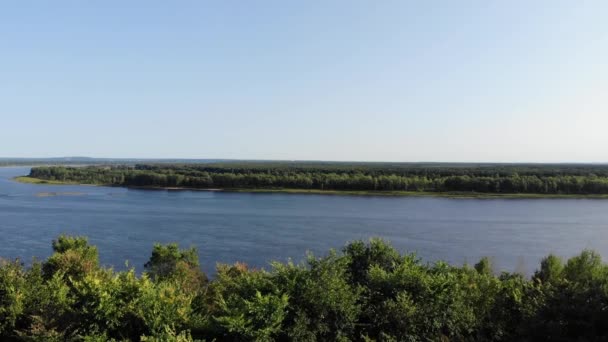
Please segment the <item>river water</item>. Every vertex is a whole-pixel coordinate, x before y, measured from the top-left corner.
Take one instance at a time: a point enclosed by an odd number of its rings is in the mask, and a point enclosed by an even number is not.
[[[290,258],[297,262],[303,259],[308,250],[321,256],[331,248],[341,249],[349,240],[382,237],[389,241],[401,252],[415,252],[425,261],[445,260],[453,264],[474,263],[482,256],[490,256],[498,270],[532,273],[538,266],[540,259],[549,253],[570,257],[589,247],[608,257],[608,200],[594,199],[462,199],[402,197],[243,193],[191,191],[141,190],[112,187],[22,184],[12,181],[12,177],[29,173],[29,167],[0,168],[0,256],[30,261],[32,257],[45,258],[51,254],[51,241],[60,234],[86,235],[99,248],[101,263],[124,270],[126,261],[141,272],[155,242],[177,242],[184,247],[197,246],[204,271],[213,273],[216,262],[245,262],[252,266],[268,268],[270,260],[286,261]]]

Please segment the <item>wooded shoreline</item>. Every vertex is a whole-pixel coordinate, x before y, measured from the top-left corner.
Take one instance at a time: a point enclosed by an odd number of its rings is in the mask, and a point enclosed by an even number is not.
[[[403,191],[365,191],[331,190],[285,189],[223,188],[201,188],[179,187],[137,186],[125,186],[109,184],[95,184],[71,182],[52,181],[24,176],[12,178],[16,181],[22,183],[48,185],[67,185],[98,186],[119,187],[144,190],[190,191],[218,192],[276,194],[297,194],[347,196],[369,196],[392,197],[432,197],[462,199],[608,199],[608,194],[588,194],[584,195],[576,194],[548,194],[522,193],[518,194],[500,193],[453,192],[425,192]]]
[[[608,165],[566,165],[520,164],[505,165],[499,164],[479,165],[457,164],[417,164],[335,163],[241,162],[236,163],[106,165],[70,167],[56,166],[33,167],[28,176],[16,177],[16,181],[44,184],[70,184],[115,186],[144,189],[221,191],[232,192],[279,193],[375,196],[416,196],[456,198],[608,198]]]

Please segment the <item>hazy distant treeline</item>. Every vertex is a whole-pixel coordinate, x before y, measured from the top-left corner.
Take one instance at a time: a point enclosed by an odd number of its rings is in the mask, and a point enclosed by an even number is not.
[[[120,158],[101,158],[79,157],[57,157],[55,158],[0,158],[0,166],[23,166],[46,165],[120,165],[134,165],[138,163],[168,164],[183,163],[208,163],[222,161],[217,159],[142,159]]]
[[[312,163],[308,164],[266,163],[228,163],[224,164],[142,164],[133,166],[49,167],[33,167],[30,176],[42,179],[85,183],[130,186],[208,188],[241,188],[264,189],[279,188],[333,190],[457,192],[561,194],[608,194],[608,166],[580,165],[491,165],[487,166],[416,164],[340,164]]]

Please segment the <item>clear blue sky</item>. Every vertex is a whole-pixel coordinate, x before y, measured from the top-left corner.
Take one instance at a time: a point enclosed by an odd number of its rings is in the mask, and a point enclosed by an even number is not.
[[[150,1],[11,1],[0,4],[0,157],[84,156],[411,161],[535,161],[608,162],[608,1]]]

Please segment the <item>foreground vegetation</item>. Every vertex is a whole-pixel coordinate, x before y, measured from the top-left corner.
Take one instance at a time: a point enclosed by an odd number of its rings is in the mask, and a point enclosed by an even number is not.
[[[338,191],[344,192],[404,195],[419,193],[451,194],[459,196],[469,194],[516,194],[569,195],[608,195],[608,166],[594,165],[524,165],[412,164],[369,164],[317,163],[250,163],[199,164],[146,164],[130,166],[50,167],[32,167],[28,180],[34,179],[41,181],[140,187],[241,189],[256,190],[325,192]]]
[[[134,270],[119,272],[99,266],[97,249],[84,238],[62,236],[52,243],[54,252],[47,260],[25,267],[18,261],[3,261],[0,266],[0,341],[188,341],[197,340],[214,341],[479,341],[591,341],[608,339],[608,267],[593,251],[585,251],[563,264],[558,257],[550,255],[543,260],[537,272],[529,279],[519,274],[504,273],[495,275],[487,258],[473,266],[454,267],[444,263],[424,264],[411,254],[401,255],[382,240],[358,241],[349,244],[339,253],[333,251],[322,257],[309,256],[305,264],[273,263],[269,271],[248,268],[245,264],[218,265],[216,277],[210,281],[200,270],[196,249],[180,249],[175,244],[155,245],[142,275],[137,275]]]

